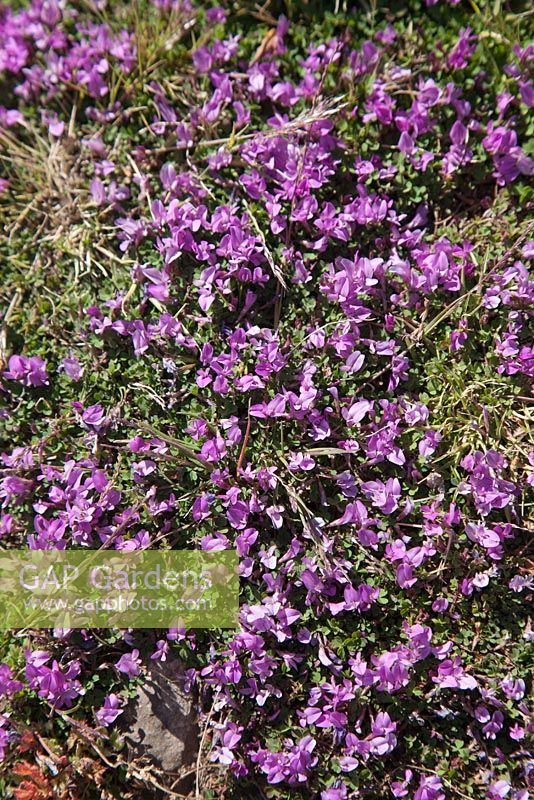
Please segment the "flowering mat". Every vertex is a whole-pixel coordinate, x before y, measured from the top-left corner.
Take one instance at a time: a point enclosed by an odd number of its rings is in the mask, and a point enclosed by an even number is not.
[[[501,0],[231,1],[218,8],[200,0],[13,0],[0,6],[0,426],[0,547],[52,550],[237,549],[240,567],[240,626],[234,630],[19,629],[0,633],[0,797],[21,800],[125,800],[166,797],[454,800],[526,800],[534,769],[528,755],[532,580],[529,576],[534,447],[529,437],[534,353],[528,325],[534,293],[528,270],[534,256],[534,163],[533,15],[531,4]],[[154,718],[180,687],[193,716],[193,752],[164,767],[149,752],[132,754],[124,740],[154,674],[164,689],[151,711]]]

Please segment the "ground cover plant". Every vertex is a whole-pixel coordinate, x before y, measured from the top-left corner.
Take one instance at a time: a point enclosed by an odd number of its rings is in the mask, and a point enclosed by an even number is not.
[[[530,434],[534,356],[530,325],[534,292],[529,270],[534,254],[532,10],[527,3],[439,0],[373,3],[229,2],[219,7],[199,0],[35,0],[0,6],[0,426],[0,546],[45,549],[238,548],[241,576],[240,623],[238,631],[156,630],[151,638],[136,630],[14,631],[0,636],[0,796],[20,800],[174,797],[231,798],[370,798],[526,800],[534,769],[529,752],[532,651],[530,546],[534,448]],[[120,720],[153,661],[179,659],[200,714],[200,752],[187,780],[124,756]]]

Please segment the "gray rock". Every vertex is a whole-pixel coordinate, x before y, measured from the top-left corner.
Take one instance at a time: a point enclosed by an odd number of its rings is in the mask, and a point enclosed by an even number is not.
[[[139,690],[137,698],[131,701],[122,719],[122,726],[129,759],[135,759],[150,767],[163,772],[176,774],[187,772],[187,765],[193,765],[197,757],[199,743],[198,720],[193,695],[184,691],[184,679],[183,668],[178,660],[172,659],[164,662],[145,660],[144,663],[148,665],[148,673],[144,684]]]

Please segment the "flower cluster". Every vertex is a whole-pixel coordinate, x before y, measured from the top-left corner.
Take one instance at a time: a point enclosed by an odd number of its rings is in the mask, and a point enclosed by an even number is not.
[[[534,103],[530,80],[534,48],[489,35],[473,10],[454,0],[410,4],[401,14],[373,17],[373,26],[352,15],[307,26],[279,17],[260,38],[225,9],[195,7],[186,0],[147,2],[145,28],[125,11],[119,26],[111,21],[105,0],[80,10],[77,3],[34,0],[27,10],[0,12],[0,73],[7,75],[9,107],[0,108],[0,139],[46,142],[51,154],[74,149],[77,193],[86,214],[72,292],[84,292],[69,333],[50,343],[43,332],[27,355],[10,355],[1,372],[2,421],[7,424],[0,479],[0,533],[6,546],[22,541],[32,549],[193,547],[208,551],[236,548],[242,587],[238,628],[230,632],[158,631],[152,660],[185,660],[187,684],[210,709],[211,757],[245,794],[251,781],[275,786],[279,797],[445,799],[473,786],[487,799],[526,800],[532,765],[525,743],[532,727],[526,702],[532,583],[525,566],[534,447],[526,443],[534,354],[529,334],[534,285],[528,270],[534,256],[532,226],[523,225],[534,175],[528,112]],[[73,707],[100,730],[118,724],[130,690],[149,668],[134,631],[103,640],[89,631],[54,631],[43,650],[28,647],[19,673],[0,663],[0,693],[14,710],[28,697],[40,711]],[[0,203],[16,203],[19,175],[7,172]],[[17,740],[8,716],[0,718],[0,754]],[[68,244],[60,257],[70,276],[73,258]],[[411,4],[423,15],[420,27],[409,20]],[[202,22],[201,44],[189,35],[195,22]],[[93,265],[80,289],[79,264]]]

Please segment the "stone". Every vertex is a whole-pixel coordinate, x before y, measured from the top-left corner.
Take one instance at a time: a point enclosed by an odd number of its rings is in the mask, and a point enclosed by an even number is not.
[[[130,702],[121,721],[121,725],[129,759],[142,761],[144,765],[166,773],[174,773],[187,772],[187,765],[195,765],[199,744],[198,716],[196,711],[194,695],[184,691],[184,671],[180,662],[175,659],[164,661],[144,659],[147,669],[144,685],[140,687],[136,698]]]

